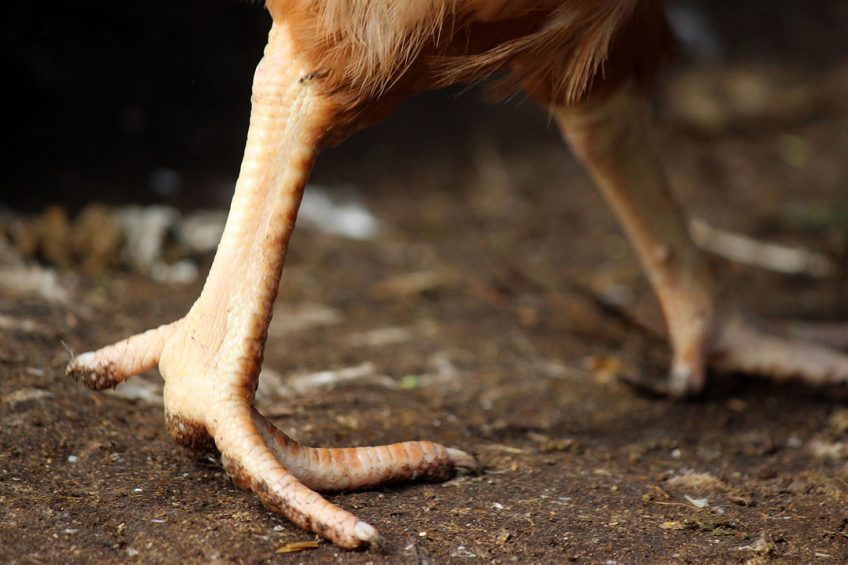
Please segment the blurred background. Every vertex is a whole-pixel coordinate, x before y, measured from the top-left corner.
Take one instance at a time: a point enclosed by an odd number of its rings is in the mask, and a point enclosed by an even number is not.
[[[6,4],[0,58],[7,79],[0,191],[2,204],[17,210],[36,211],[53,202],[75,209],[88,201],[164,203],[185,207],[226,206],[237,171],[247,124],[251,79],[270,21],[259,4],[233,0],[206,0],[201,10],[195,1],[131,4],[92,0],[45,4],[14,0]],[[460,168],[480,137],[499,147],[546,145],[559,142],[543,111],[518,98],[505,105],[487,104],[480,89],[459,96],[457,91],[433,93],[405,103],[384,123],[324,155],[314,177],[322,184],[342,183],[366,188],[386,177],[412,178],[417,164],[434,159]],[[800,3],[787,0],[765,3],[755,0],[675,0],[668,7],[684,46],[677,68],[737,65],[785,69],[796,78],[846,65],[848,38],[848,4],[842,0]],[[787,113],[761,100],[740,102],[768,107],[750,109],[756,125]],[[792,118],[809,118],[815,108],[788,108]],[[690,125],[699,110],[686,108],[678,121]],[[738,122],[731,129],[748,129],[752,123]]]
[[[9,79],[0,179],[0,239],[20,257],[64,269],[82,265],[88,271],[125,266],[144,273],[187,257],[202,257],[213,250],[236,179],[247,128],[252,75],[265,41],[270,19],[260,4],[227,0],[207,0],[202,8],[190,1],[129,5],[98,1],[56,3],[47,10],[29,1],[15,0],[3,21],[0,59]],[[845,194],[848,147],[848,4],[841,0],[826,0],[809,5],[790,2],[674,0],[667,3],[668,16],[680,40],[679,55],[657,87],[658,138],[678,196],[701,219],[741,233],[819,247],[836,264],[844,263],[848,217]],[[617,228],[583,173],[563,145],[545,110],[520,95],[496,104],[485,86],[435,91],[404,102],[388,119],[321,154],[300,217],[300,225],[360,240],[405,227],[409,236],[424,232],[447,236],[450,216],[473,228],[468,237],[485,239],[500,229],[507,245],[535,245],[541,262],[547,245],[561,245],[579,273],[580,255],[590,259],[597,236],[617,240]],[[625,245],[611,244],[595,259],[613,262],[629,255]],[[208,208],[219,212],[183,222],[185,215]],[[192,274],[159,277],[162,281],[195,280],[199,272]],[[420,226],[406,218],[412,201]]]

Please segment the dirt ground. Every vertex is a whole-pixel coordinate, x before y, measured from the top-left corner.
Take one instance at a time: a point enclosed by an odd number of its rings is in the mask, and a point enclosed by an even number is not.
[[[161,381],[155,372],[127,383],[111,394],[91,392],[63,376],[69,349],[82,352],[183,315],[202,283],[169,287],[125,271],[94,275],[68,271],[59,278],[71,295],[65,304],[0,290],[0,563],[265,563],[563,563],[848,562],[848,391],[843,387],[815,389],[793,382],[777,383],[736,375],[714,376],[704,397],[683,403],[647,396],[615,380],[621,372],[663,379],[668,358],[658,308],[616,223],[580,169],[549,130],[528,143],[511,142],[505,130],[497,137],[478,136],[460,153],[377,165],[360,197],[384,227],[374,239],[357,241],[302,228],[295,235],[268,345],[258,403],[288,434],[313,445],[359,445],[425,438],[474,452],[487,468],[480,476],[461,476],[442,484],[416,484],[330,497],[379,529],[387,543],[380,551],[344,552],[323,541],[317,549],[281,555],[288,543],[317,539],[265,510],[250,493],[235,488],[214,458],[199,459],[172,444],[162,425]],[[822,278],[789,276],[719,261],[725,297],[770,323],[787,318],[836,321],[848,319],[848,207],[848,106],[839,102],[819,105],[803,115],[737,122],[741,130],[703,132],[670,117],[662,125],[658,141],[685,207],[715,225],[764,239],[800,244],[827,254],[839,268]],[[838,68],[814,77],[815,85],[841,81]],[[320,371],[334,371],[332,384],[316,385]]]

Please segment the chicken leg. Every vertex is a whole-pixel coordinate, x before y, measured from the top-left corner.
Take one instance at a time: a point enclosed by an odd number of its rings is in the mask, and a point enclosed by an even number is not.
[[[823,347],[761,334],[715,304],[713,277],[670,196],[667,183],[648,139],[648,103],[630,87],[582,99],[582,87],[590,83],[596,64],[606,57],[607,44],[637,2],[616,3],[621,9],[591,2],[324,2],[266,2],[274,21],[264,55],[254,77],[251,121],[244,158],[224,233],[203,291],[187,315],[180,320],[73,359],[67,372],[93,389],[111,387],[137,373],[158,365],[164,380],[166,427],[178,443],[195,448],[213,447],[220,451],[225,470],[236,482],[254,491],[266,506],[343,547],[352,548],[378,541],[376,529],[312,491],[349,490],[418,477],[445,479],[456,467],[476,468],[476,461],[465,453],[425,441],[351,449],[314,449],[299,445],[278,430],[252,407],[274,301],[303,189],[319,148],[329,139],[336,140],[384,116],[401,98],[451,82],[481,78],[503,64],[514,63],[522,79],[544,83],[552,64],[567,61],[580,102],[556,108],[555,114],[572,146],[585,163],[625,227],[660,298],[675,350],[668,390],[678,396],[696,393],[704,386],[706,365],[783,377],[797,374],[817,382],[848,381],[848,358]],[[661,15],[658,2],[650,2],[654,10],[633,12],[645,18]],[[453,65],[456,73],[444,75],[442,65]],[[549,84],[548,95],[563,89]],[[641,31],[642,19],[630,26]]]
[[[626,83],[612,91],[576,104],[559,106],[553,111],[565,138],[586,167],[623,226],[659,299],[669,331],[673,354],[667,392],[675,396],[694,395],[703,389],[708,365],[723,371],[758,374],[778,379],[798,377],[814,384],[848,382],[848,355],[811,342],[765,334],[743,321],[742,317],[715,303],[715,279],[708,260],[692,241],[683,214],[674,201],[665,175],[650,138],[650,103],[635,86]]]
[[[254,491],[267,507],[288,517],[291,521],[347,549],[378,541],[375,528],[325,500],[310,488],[330,491],[358,489],[419,477],[447,479],[455,467],[475,468],[476,460],[463,452],[425,441],[401,443],[378,447],[323,449],[303,447],[284,435],[252,407],[267,333],[287,249],[304,187],[324,134],[331,128],[337,109],[315,84],[322,77],[297,57],[286,27],[274,25],[254,78],[251,120],[243,162],[222,240],[201,295],[183,319],[94,352],[79,355],[69,364],[68,373],[92,388],[113,387],[134,374],[158,365],[165,381],[164,394],[166,424],[172,437],[180,444],[196,448],[214,446],[220,451],[225,470],[238,484]]]

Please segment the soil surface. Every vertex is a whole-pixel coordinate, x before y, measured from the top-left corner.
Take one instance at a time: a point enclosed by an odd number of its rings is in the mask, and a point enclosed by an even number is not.
[[[512,140],[509,130],[472,136],[461,150],[382,162],[380,149],[362,155],[370,172],[359,177],[360,198],[383,226],[376,238],[358,241],[301,228],[294,237],[267,349],[258,405],[296,439],[315,445],[361,445],[425,438],[474,452],[486,471],[439,484],[415,484],[330,497],[379,529],[386,542],[382,549],[347,553],[321,540],[317,548],[284,555],[291,543],[317,540],[267,510],[228,479],[215,458],[198,458],[172,444],[162,424],[161,380],[154,371],[107,393],[91,392],[63,376],[68,351],[85,351],[182,316],[198,293],[203,279],[186,286],[162,285],[127,271],[92,275],[66,270],[59,280],[71,297],[60,304],[6,290],[0,292],[0,562],[7,563],[330,563],[455,563],[848,562],[848,390],[730,375],[713,376],[703,398],[682,402],[647,396],[615,379],[621,373],[664,379],[668,354],[659,310],[620,229],[589,181],[537,112],[538,136]],[[712,224],[762,239],[802,245],[828,255],[837,268],[823,278],[789,276],[718,260],[725,304],[740,305],[773,327],[786,318],[831,321],[848,320],[848,227],[845,188],[848,184],[848,95],[841,91],[798,115],[764,115],[707,132],[680,117],[661,122],[658,141],[684,207]],[[838,67],[802,78],[822,89],[846,82]],[[317,172],[318,178],[345,178],[345,167],[328,172],[333,151]],[[330,370],[329,385],[315,374]],[[348,170],[361,162],[347,155]]]

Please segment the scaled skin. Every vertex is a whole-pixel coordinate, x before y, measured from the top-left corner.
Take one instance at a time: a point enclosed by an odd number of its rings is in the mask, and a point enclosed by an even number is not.
[[[304,186],[325,132],[329,129],[335,112],[327,98],[317,93],[314,74],[294,54],[286,29],[275,24],[254,80],[251,121],[243,163],[225,230],[204,289],[189,313],[183,319],[73,360],[68,372],[92,388],[107,388],[157,364],[165,381],[164,394],[166,425],[177,443],[201,449],[213,443],[221,453],[225,470],[237,483],[256,492],[264,504],[304,528],[317,533],[348,549],[379,540],[375,528],[327,501],[309,487],[327,491],[360,489],[413,478],[447,479],[456,467],[476,469],[478,463],[466,453],[429,442],[407,442],[374,448],[314,449],[302,446],[285,437],[252,407],[265,341],[290,236]]]
[[[667,182],[648,135],[650,119],[644,86],[662,55],[666,32],[658,2],[651,0],[629,20],[631,0],[593,20],[589,0],[570,0],[585,13],[578,21],[589,39],[570,38],[551,44],[544,33],[533,35],[546,20],[526,6],[545,6],[561,17],[563,3],[551,0],[497,0],[497,10],[483,11],[483,0],[464,5],[479,8],[481,23],[454,29],[443,22],[428,28],[433,35],[443,29],[473,30],[440,44],[431,36],[414,60],[404,62],[395,81],[379,80],[384,88],[352,83],[342,56],[335,64],[319,55],[321,42],[306,19],[313,14],[301,0],[272,0],[268,5],[274,21],[264,55],[254,77],[251,120],[244,158],[224,234],[203,291],[187,315],[180,320],[71,360],[68,373],[92,388],[108,388],[157,365],[165,381],[164,399],[167,429],[178,443],[197,448],[216,447],[226,470],[237,483],[254,491],[265,506],[346,549],[378,542],[377,530],[314,492],[367,488],[413,478],[447,479],[455,468],[477,469],[476,460],[464,452],[425,441],[364,448],[317,449],[300,446],[277,429],[252,407],[272,310],[301,196],[315,157],[325,141],[339,139],[389,113],[399,99],[444,83],[428,55],[448,55],[473,47],[480,53],[516,38],[537,37],[541,43],[532,51],[515,42],[515,58],[502,60],[513,65],[526,90],[549,106],[574,151],[584,162],[623,225],[663,306],[674,354],[666,392],[680,397],[701,391],[708,365],[776,377],[799,376],[815,383],[848,381],[848,356],[820,346],[760,334],[714,301],[713,275],[688,234],[685,219],[671,197]],[[575,101],[570,89],[593,77],[568,78],[568,86],[532,70],[532,52],[546,69],[549,56],[583,72],[595,72],[591,65],[572,64],[570,48],[591,63],[612,52],[606,73]],[[397,8],[406,0],[362,0],[374,5],[384,2]],[[607,45],[619,25],[617,45]],[[432,0],[432,6],[448,6],[449,0]],[[479,78],[459,72],[456,80]],[[559,21],[557,29],[576,31]],[[524,14],[523,19],[497,19]],[[352,0],[337,0],[350,8]],[[384,32],[392,26],[382,21]]]
[[[624,228],[658,297],[667,323],[673,354],[668,381],[664,384],[637,383],[676,397],[697,395],[705,387],[707,366],[726,371],[765,375],[777,379],[800,377],[813,385],[834,384],[848,380],[848,356],[825,346],[799,339],[788,339],[761,333],[726,305],[715,304],[715,276],[706,257],[695,245],[688,231],[685,217],[673,199],[667,179],[650,138],[650,113],[648,100],[627,83],[608,96],[574,105],[557,107],[554,115],[575,154],[581,159]]]

